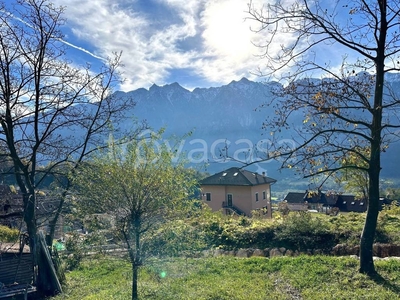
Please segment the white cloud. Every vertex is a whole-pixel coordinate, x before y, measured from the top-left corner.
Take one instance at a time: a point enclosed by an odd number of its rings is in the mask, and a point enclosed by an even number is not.
[[[123,2],[116,6],[112,0],[81,1],[77,0],[69,0],[66,11],[67,18],[74,34],[81,40],[91,44],[96,49],[94,54],[104,57],[110,56],[113,51],[123,51],[123,60],[124,66],[123,73],[126,80],[122,88],[126,90],[141,87],[147,87],[153,83],[162,82],[168,75],[168,69],[186,66],[194,54],[193,52],[180,53],[176,47],[176,42],[195,33],[193,20],[186,16],[184,25],[172,25],[155,31],[149,27],[158,21],[146,19],[140,12],[123,6]]]
[[[95,55],[101,57],[108,57],[114,52],[123,51],[123,75],[126,80],[121,88],[126,91],[141,87],[148,87],[153,83],[164,84],[169,77],[171,70],[175,68],[193,70],[194,76],[203,77],[205,81],[221,84],[236,80],[242,77],[256,78],[249,73],[265,63],[254,56],[260,51],[251,42],[261,37],[250,30],[251,22],[245,20],[248,0],[154,0],[155,5],[159,4],[166,5],[173,14],[173,19],[165,23],[160,22],[157,15],[151,15],[151,9],[145,13],[135,10],[139,1],[115,0],[94,0],[90,1],[70,0],[65,4],[66,0],[54,0],[56,4],[66,5],[66,17],[73,33],[79,40],[67,36],[67,41],[80,47],[79,43],[84,43],[94,48],[83,47]],[[186,46],[184,51],[179,43],[196,36],[197,45]],[[263,0],[257,0],[257,4],[261,4]]]

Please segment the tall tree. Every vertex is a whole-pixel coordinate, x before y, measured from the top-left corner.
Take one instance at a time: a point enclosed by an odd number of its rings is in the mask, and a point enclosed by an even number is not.
[[[400,33],[400,2],[393,0],[320,1],[316,0],[298,0],[289,2],[280,0],[258,9],[251,1],[249,7],[249,17],[260,25],[257,30],[262,33],[266,41],[259,43],[267,60],[267,65],[276,75],[281,74],[285,84],[279,92],[281,96],[267,103],[276,111],[276,117],[266,120],[265,125],[278,138],[279,131],[295,125],[297,129],[293,138],[298,142],[296,148],[282,147],[275,152],[285,157],[284,166],[300,167],[306,176],[314,176],[320,174],[331,174],[341,169],[350,167],[365,170],[368,174],[368,208],[365,222],[360,241],[360,273],[375,274],[372,249],[379,210],[379,182],[381,166],[381,152],[392,142],[399,124],[396,114],[399,104],[398,96],[385,79],[385,74],[391,71],[399,71]],[[332,65],[333,56],[325,60],[320,56],[325,51],[342,55],[342,63],[339,67]],[[341,160],[350,154],[354,156],[362,163],[353,165],[340,165]],[[303,124],[294,124],[291,120],[294,114],[304,113]],[[365,148],[371,149],[368,154],[358,150]],[[320,74],[321,80],[311,79]]]
[[[55,6],[47,0],[18,0],[11,3],[0,2],[0,142],[1,156],[11,160],[15,179],[22,195],[24,209],[23,214],[29,236],[29,244],[34,257],[35,273],[35,282],[39,289],[44,288],[47,280],[42,275],[37,236],[38,227],[36,212],[37,202],[36,193],[48,176],[62,164],[72,163],[72,166],[83,159],[87,154],[104,144],[104,133],[108,131],[113,118],[119,118],[129,104],[114,100],[110,92],[119,80],[117,69],[120,64],[120,53],[108,60],[98,71],[91,70],[90,66],[74,67],[66,57],[66,47],[60,27],[66,22],[62,17],[64,8]],[[45,165],[49,167],[40,168]],[[67,184],[66,189],[71,185]]]
[[[343,169],[334,175],[336,181],[340,183],[344,183],[345,190],[355,193],[356,197],[364,200],[368,203],[368,195],[369,179],[367,170],[368,166],[365,161],[360,161],[358,155],[354,155],[353,153],[349,153],[348,156],[343,158],[341,164]],[[356,145],[355,150],[356,154],[359,152],[368,157],[369,155],[369,149],[362,149]],[[355,169],[354,166],[358,166]]]
[[[79,208],[88,214],[93,213],[106,213],[115,217],[116,229],[128,251],[133,273],[132,290],[132,299],[138,299],[138,269],[143,264],[145,256],[144,245],[145,237],[149,237],[160,224],[170,218],[175,217],[183,211],[187,203],[194,203],[189,198],[197,182],[189,175],[184,168],[183,160],[175,158],[176,153],[155,141],[155,136],[148,140],[130,142],[126,147],[119,147],[112,143],[107,152],[97,153],[93,160],[82,165],[74,178],[75,183],[78,188]]]

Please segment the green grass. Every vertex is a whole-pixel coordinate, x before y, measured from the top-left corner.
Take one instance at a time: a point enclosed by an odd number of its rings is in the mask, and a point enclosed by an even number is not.
[[[247,259],[230,257],[187,259],[151,260],[140,272],[139,293],[140,299],[209,300],[309,299],[398,299],[400,292],[400,260],[394,260],[376,261],[376,267],[381,277],[373,280],[364,275],[358,273],[358,260],[349,257],[302,256],[294,258],[284,257],[270,259],[264,258],[251,258]],[[67,286],[64,290],[64,294],[56,297],[51,300],[127,299],[131,298],[131,268],[130,264],[119,259],[102,258],[94,260],[85,261],[80,268],[67,274]]]

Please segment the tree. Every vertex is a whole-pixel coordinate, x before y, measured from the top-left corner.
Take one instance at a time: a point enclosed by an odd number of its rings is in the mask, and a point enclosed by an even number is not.
[[[133,273],[132,288],[132,299],[138,299],[138,270],[145,258],[145,240],[157,229],[158,225],[182,212],[187,203],[193,203],[189,198],[196,184],[195,180],[188,176],[182,160],[174,162],[176,153],[167,149],[166,145],[161,145],[156,142],[155,137],[151,137],[147,140],[133,141],[125,147],[118,147],[112,141],[108,152],[97,153],[93,160],[82,165],[74,179],[78,188],[79,208],[87,214],[92,213],[105,213],[113,215],[116,220],[116,229],[119,233],[128,251]]]
[[[400,126],[395,112],[399,105],[398,97],[385,78],[392,71],[399,71],[400,31],[400,6],[398,1],[382,0],[357,0],[352,2],[337,0],[333,2],[300,0],[289,3],[280,0],[258,10],[250,1],[249,8],[249,17],[260,25],[257,30],[265,35],[266,41],[259,44],[267,61],[267,66],[276,74],[281,74],[286,86],[278,90],[279,96],[266,103],[276,111],[276,117],[266,120],[264,126],[277,135],[282,130],[298,125],[294,138],[298,142],[295,148],[283,147],[278,148],[279,155],[285,158],[283,166],[300,168],[305,176],[330,175],[345,168],[364,170],[368,175],[368,209],[360,241],[360,273],[375,274],[372,249],[379,210],[379,182],[381,166],[381,153],[396,137],[395,130]],[[332,66],[333,57],[327,61],[321,60],[319,53],[333,49],[338,53],[343,53],[341,67]],[[352,165],[340,165],[341,160],[351,154],[356,157],[359,163]],[[294,115],[303,113],[303,124],[295,124],[291,121]],[[358,150],[365,148],[371,149],[368,154]],[[320,80],[310,78],[316,75],[322,75]]]
[[[66,47],[60,27],[66,22],[62,17],[64,8],[55,6],[47,0],[18,0],[10,4],[0,3],[0,140],[1,158],[12,160],[12,171],[22,196],[24,209],[23,214],[29,236],[29,243],[33,257],[36,272],[34,278],[39,290],[43,289],[47,280],[42,273],[37,236],[38,226],[36,217],[37,191],[48,177],[60,170],[59,165],[70,165],[70,171],[91,152],[104,145],[104,134],[109,131],[111,122],[120,117],[131,103],[127,102],[117,101],[111,96],[112,88],[119,82],[117,70],[120,64],[120,54],[116,54],[105,63],[97,72],[89,66],[73,67],[71,62],[66,57]],[[67,182],[61,195],[62,200],[53,220],[54,225],[61,211],[70,183]]]
[[[335,176],[335,180],[341,183],[344,182],[344,188],[355,193],[357,198],[362,199],[368,203],[368,184],[369,180],[368,173],[366,170],[368,167],[364,161],[359,161],[358,155],[354,155],[353,153],[349,153],[349,155],[343,158],[341,163],[343,170],[339,171],[337,176]],[[369,149],[361,149],[360,147],[356,147],[356,153],[362,153],[366,156],[369,156]],[[363,166],[363,169],[357,168],[352,167],[356,165],[359,166]]]

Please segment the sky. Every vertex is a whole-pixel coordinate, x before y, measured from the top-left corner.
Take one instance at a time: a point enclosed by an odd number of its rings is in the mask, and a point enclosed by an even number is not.
[[[75,0],[54,0],[51,2],[65,7],[64,17],[68,20],[63,28],[65,39],[70,45],[68,53],[78,65],[88,62],[94,65],[101,63],[104,58],[111,56],[113,52],[122,52],[123,73],[124,83],[120,86],[121,90],[128,91],[140,88],[149,88],[152,84],[163,85],[176,82],[186,88],[220,86],[245,77],[251,80],[260,81],[260,77],[254,73],[266,63],[258,57],[260,49],[251,44],[261,37],[250,29],[254,24],[247,20],[248,0],[93,0],[89,1]],[[254,0],[254,4],[260,5],[266,1]]]
[[[121,61],[123,65],[119,70],[122,74],[123,83],[117,88],[125,92],[141,88],[148,88],[154,84],[161,86],[177,82],[182,86],[190,90],[199,87],[221,86],[244,77],[255,82],[269,80],[259,76],[259,70],[264,70],[268,61],[260,56],[265,49],[255,46],[265,43],[268,38],[266,29],[258,34],[253,30],[259,28],[260,24],[250,19],[249,2],[256,8],[261,8],[271,0],[92,0],[88,1],[76,0],[48,0],[58,6],[62,6],[65,10],[63,16],[67,21],[62,27],[68,57],[77,66],[90,63],[94,70],[115,53],[122,53]],[[338,48],[327,46],[322,51],[318,51],[317,60],[329,63],[333,67],[343,60]],[[282,50],[281,45],[295,40],[294,36],[287,32],[283,35],[274,35],[274,44],[269,49],[269,55]],[[327,0],[322,2],[329,8],[333,3]],[[295,0],[284,0],[285,4],[289,4]]]

